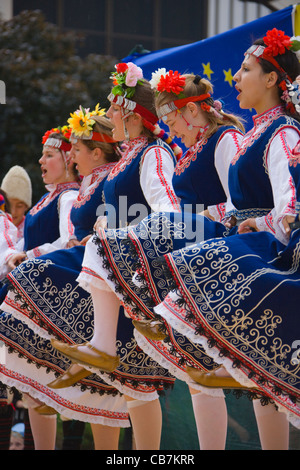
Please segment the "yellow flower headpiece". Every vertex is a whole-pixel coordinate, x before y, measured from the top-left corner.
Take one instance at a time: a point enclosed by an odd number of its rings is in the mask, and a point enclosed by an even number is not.
[[[99,109],[99,102],[93,111],[90,112],[89,108],[83,108],[81,105],[78,110],[73,113],[70,113],[70,118],[68,119],[68,123],[75,137],[83,139],[92,139],[93,133],[93,127],[96,121],[91,118],[97,115],[101,116],[105,115],[105,109]]]

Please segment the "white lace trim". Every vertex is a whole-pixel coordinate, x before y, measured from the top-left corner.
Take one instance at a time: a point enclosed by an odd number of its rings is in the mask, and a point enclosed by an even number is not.
[[[220,357],[220,351],[216,348],[208,345],[208,340],[204,337],[199,335],[195,335],[190,327],[174,317],[166,308],[163,303],[154,308],[154,309],[157,314],[161,316],[175,329],[193,342],[202,346],[210,357],[218,364],[222,365],[233,378],[246,387],[254,388],[259,388],[264,392],[264,386],[259,386],[253,381],[248,378],[242,370],[232,366],[232,360],[224,357]],[[275,401],[279,409],[287,415],[287,418],[295,427],[300,428],[300,416],[298,416],[289,409],[286,408],[282,403],[278,401],[272,396],[271,398]]]
[[[143,351],[164,368],[171,374],[178,379],[186,383],[194,389],[200,391],[204,394],[211,396],[218,397],[224,397],[223,391],[219,389],[210,389],[203,387],[195,382],[189,377],[187,373],[174,364],[169,361],[157,350],[153,347],[147,339],[136,330],[134,330],[134,335],[138,345],[140,346]]]
[[[47,331],[38,325],[33,321],[21,312],[20,313],[17,309],[6,303],[5,299],[4,302],[0,305],[0,309],[1,309],[6,313],[11,314],[12,316],[26,325],[35,333],[39,335],[41,337],[48,340],[55,337],[53,336],[55,335],[50,335]],[[15,295],[11,292],[10,291],[7,295],[9,298],[14,300]]]
[[[25,358],[20,358],[14,353],[7,355],[7,364],[4,366],[0,365],[0,380],[8,386],[17,388],[20,392],[25,393],[47,405],[54,408],[57,412],[67,418],[79,420],[86,422],[98,424],[102,424],[115,427],[129,427],[130,425],[126,401],[122,396],[114,397],[110,395],[104,395],[94,394],[89,391],[82,392],[79,387],[70,387],[56,391],[48,388],[46,384],[56,378],[54,372],[47,373],[45,369],[33,369],[33,365],[28,364]],[[116,415],[121,412],[126,419],[119,419]],[[103,414],[108,414],[115,415],[115,419]],[[102,410],[105,411],[101,414]]]

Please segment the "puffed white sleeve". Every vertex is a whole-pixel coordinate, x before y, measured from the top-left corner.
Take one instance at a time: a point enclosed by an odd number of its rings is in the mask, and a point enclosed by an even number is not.
[[[1,235],[0,240],[0,279],[2,279],[7,275],[8,271],[7,262],[10,256],[17,253],[21,251],[18,245],[19,240],[17,227],[15,226],[9,218],[6,213],[0,211],[0,231]]]
[[[225,217],[225,212],[233,208],[229,192],[228,183],[228,175],[230,163],[233,158],[240,148],[241,142],[243,138],[242,132],[237,130],[226,130],[221,136],[215,148],[215,167],[226,196],[226,201],[220,201],[220,204],[208,207],[209,214],[217,221],[221,221]]]
[[[295,215],[295,200],[296,194],[295,187],[289,169],[289,160],[296,145],[299,140],[299,134],[294,128],[284,128],[277,133],[270,144],[266,157],[266,163],[272,188],[274,207],[266,216],[257,218],[256,223],[258,229],[268,231],[274,234],[282,243],[287,244],[288,238],[284,229],[282,222],[283,217],[287,215]]]
[[[154,212],[160,211],[177,212],[181,212],[180,203],[173,188],[172,181],[175,164],[171,153],[162,147],[158,145],[150,147],[144,155],[141,163],[140,182],[144,195],[149,205]]]
[[[74,202],[78,195],[78,191],[74,190],[70,190],[62,193],[59,199],[58,205],[59,217],[59,227],[60,237],[52,243],[46,243],[26,252],[27,258],[32,258],[55,251],[55,250],[62,249],[66,248],[68,242],[74,232],[74,228],[71,222],[70,217],[70,212],[72,208]]]

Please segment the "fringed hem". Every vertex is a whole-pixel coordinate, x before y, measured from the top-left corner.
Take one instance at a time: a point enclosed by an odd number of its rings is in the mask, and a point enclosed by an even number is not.
[[[129,397],[145,401],[152,401],[158,398],[159,396],[164,395],[165,391],[173,387],[174,383],[174,380],[170,380],[148,379],[124,377],[113,372],[109,373],[102,372],[98,369],[92,366],[85,365],[85,369],[89,370],[93,373],[95,373],[105,382],[118,390],[118,392]],[[150,386],[152,390],[148,390]],[[146,388],[143,392],[142,388]]]
[[[175,364],[173,364],[156,349],[155,349],[147,339],[136,330],[134,332],[135,338],[139,346],[154,360],[167,370],[175,377],[180,380],[184,382],[189,386],[196,390],[198,390],[207,395],[217,397],[224,397],[224,394],[222,390],[214,389],[211,390],[198,384],[194,382],[184,370]]]

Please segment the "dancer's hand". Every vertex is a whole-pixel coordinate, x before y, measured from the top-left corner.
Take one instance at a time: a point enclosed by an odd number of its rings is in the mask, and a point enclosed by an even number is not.
[[[22,253],[17,253],[15,254],[10,256],[7,262],[7,265],[10,270],[12,270],[14,269],[26,259],[27,259],[27,256],[25,252],[20,252]]]
[[[74,238],[74,239],[69,240],[67,244],[67,248],[71,248],[75,246],[77,246],[81,244],[78,240]]]
[[[255,218],[250,218],[245,220],[239,225],[238,232],[239,234],[246,233],[254,232],[258,231]]]
[[[81,245],[85,246],[90,238],[91,238],[92,235],[88,235],[82,239],[80,243],[80,245]]]
[[[207,209],[199,213],[199,215],[201,215],[208,218],[213,221],[215,220],[213,216],[211,215]]]
[[[235,226],[236,224],[236,218],[234,216],[230,216],[232,217],[227,218],[224,223],[224,224],[227,228],[231,228]]]
[[[107,217],[105,216],[99,216],[94,226],[94,230],[97,232],[100,229],[106,229],[107,227]]]
[[[286,236],[290,236],[291,232],[291,229],[290,224],[294,222],[295,220],[295,216],[287,215],[282,220],[282,224],[284,228],[285,232],[288,235]]]

